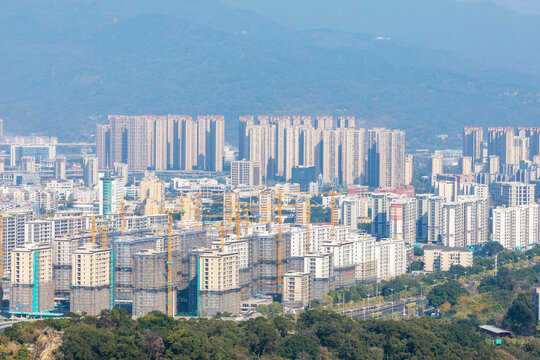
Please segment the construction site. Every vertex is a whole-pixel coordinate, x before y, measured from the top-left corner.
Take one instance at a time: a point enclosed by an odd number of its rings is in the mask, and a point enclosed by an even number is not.
[[[39,236],[51,239],[49,249],[51,261],[45,265],[34,258],[29,258],[28,268],[40,267],[39,275],[51,271],[51,281],[40,280],[38,286],[29,280],[22,281],[15,277],[14,258],[10,259],[10,311],[14,314],[57,314],[63,308],[74,313],[96,315],[115,306],[124,308],[136,318],[157,310],[169,315],[210,316],[220,313],[239,314],[241,303],[258,296],[269,296],[275,301],[285,301],[297,305],[313,299],[321,299],[330,291],[364,281],[375,281],[377,277],[377,260],[373,258],[374,239],[359,237],[340,225],[334,190],[327,194],[326,205],[311,202],[307,196],[294,198],[287,194],[285,199],[280,188],[274,192],[260,193],[256,199],[231,192],[203,199],[190,195],[181,195],[159,214],[129,213],[122,202],[120,214],[110,214],[106,217],[90,215],[63,216],[57,227],[54,219],[42,219],[39,223]],[[330,222],[311,225],[312,207],[329,209]],[[294,286],[284,287],[284,279],[302,279],[302,293],[292,293]],[[10,223],[0,227],[16,234],[16,215],[0,216]],[[369,254],[363,259],[357,259],[358,249]],[[48,235],[48,228],[59,230]]]

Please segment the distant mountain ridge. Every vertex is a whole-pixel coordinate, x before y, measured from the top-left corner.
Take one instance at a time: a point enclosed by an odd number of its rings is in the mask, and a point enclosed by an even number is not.
[[[448,146],[456,144],[463,125],[535,125],[540,117],[540,84],[533,76],[522,82],[514,73],[478,70],[473,63],[448,51],[433,50],[382,39],[377,41],[373,35],[348,33],[326,30],[294,31],[245,10],[239,10],[216,1],[157,1],[158,6],[149,10],[150,3],[137,0],[108,2],[103,1],[61,0],[42,1],[22,0],[16,4],[8,3],[0,6],[0,33],[9,35],[0,38],[0,117],[4,117],[6,132],[38,132],[67,139],[93,134],[96,121],[104,122],[108,114],[222,114],[226,116],[228,140],[235,144],[237,116],[247,114],[268,114],[353,115],[362,119],[365,126],[386,126],[406,129],[409,146],[428,146],[439,142],[435,135],[446,133],[450,135]]]
[[[510,70],[536,74],[540,72],[540,15],[531,11],[527,14],[522,14],[488,0],[406,0],[340,0],[339,5],[329,0],[222,0],[232,6],[248,9],[281,25],[300,30],[325,28],[333,30],[351,32],[365,32],[399,41],[435,49],[446,49],[476,60],[489,66],[495,66]],[[498,0],[499,3],[514,7],[528,5],[509,0]]]

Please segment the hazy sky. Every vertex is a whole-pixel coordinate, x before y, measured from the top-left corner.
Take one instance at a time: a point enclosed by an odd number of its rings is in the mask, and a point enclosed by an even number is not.
[[[540,0],[490,0],[497,4],[506,6],[519,12],[525,14],[540,14]]]

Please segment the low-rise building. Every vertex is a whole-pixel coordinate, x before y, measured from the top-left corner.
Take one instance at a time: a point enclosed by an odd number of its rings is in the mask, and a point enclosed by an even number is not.
[[[286,304],[293,305],[300,307],[306,307],[311,300],[311,288],[310,273],[302,272],[290,272],[283,275],[283,293],[282,302]]]
[[[424,247],[424,263],[425,261],[424,269],[427,271],[448,271],[452,265],[460,265],[465,267],[469,267],[473,265],[473,252],[465,247],[448,247],[428,245]]]

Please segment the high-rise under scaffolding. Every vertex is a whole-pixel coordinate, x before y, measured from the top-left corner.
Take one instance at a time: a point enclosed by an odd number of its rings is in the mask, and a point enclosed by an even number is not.
[[[114,251],[91,243],[86,243],[72,253],[72,269],[70,303],[70,311],[79,314],[86,314],[96,316],[100,314],[102,310],[110,310],[114,305]]]
[[[198,315],[212,316],[218,313],[226,313],[237,314],[240,312],[241,292],[239,282],[238,253],[227,253],[216,250],[210,250],[200,254],[198,261],[198,289],[197,293],[198,301]]]
[[[26,246],[15,248],[11,254],[11,280],[10,313],[29,315],[47,312],[54,308],[54,298],[52,264],[52,250],[50,244],[27,244]]]
[[[54,297],[56,301],[69,301],[70,295],[72,261],[71,256],[74,251],[82,244],[83,236],[66,235],[66,236],[57,237],[52,241],[53,261],[54,293]]]
[[[251,242],[251,261],[254,267],[253,276],[253,281],[256,293],[261,294],[277,296],[278,292],[278,269],[279,265],[278,256],[278,245],[280,240],[277,233],[271,232],[261,232],[253,235]],[[288,272],[289,259],[285,256],[281,258],[282,273]],[[282,254],[288,255],[290,252],[287,248],[288,244],[286,242],[282,248]]]
[[[148,249],[140,251],[132,256],[133,264],[132,272],[133,302],[132,312],[135,317],[143,316],[153,311],[159,311],[163,313],[167,313],[168,301],[168,263],[168,256],[167,252],[159,252],[153,249]],[[179,277],[179,270],[178,252],[173,252],[173,267],[172,282],[174,290],[172,296],[172,306],[176,312],[177,306],[177,281]]]
[[[139,251],[147,249],[156,249],[158,238],[151,236],[144,236],[140,237],[136,236],[126,236],[128,235],[115,237],[112,242],[115,256],[115,277],[116,281],[115,288],[115,302],[118,304],[122,303],[126,304],[131,302],[133,298],[132,289],[132,255],[136,254]]]

